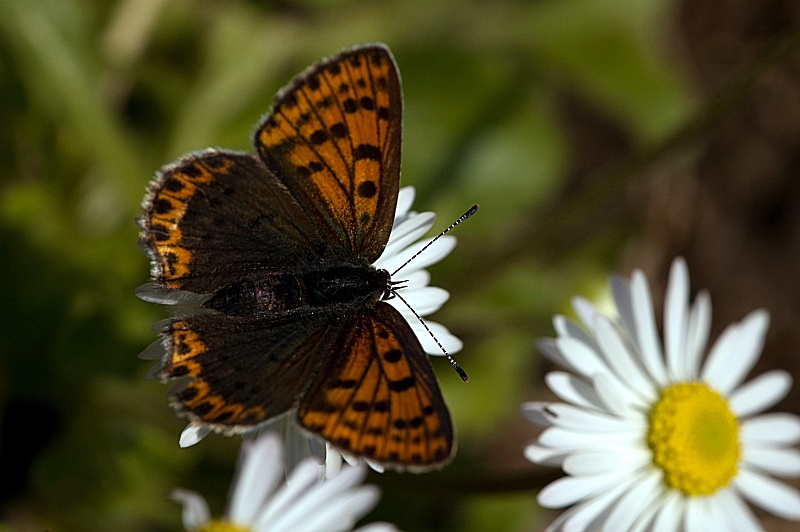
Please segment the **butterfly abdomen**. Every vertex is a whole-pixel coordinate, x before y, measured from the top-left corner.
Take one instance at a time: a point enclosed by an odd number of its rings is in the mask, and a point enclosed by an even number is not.
[[[272,316],[277,317],[290,311],[313,312],[328,309],[347,309],[375,303],[379,300],[385,291],[389,280],[388,272],[365,265],[348,265],[300,274],[276,272],[263,272],[218,290],[203,306],[231,316]]]
[[[204,304],[204,307],[216,310],[230,316],[255,316],[278,315],[301,306],[304,299],[304,288],[301,281],[296,275],[276,272],[264,272],[225,287],[216,292],[214,296]]]

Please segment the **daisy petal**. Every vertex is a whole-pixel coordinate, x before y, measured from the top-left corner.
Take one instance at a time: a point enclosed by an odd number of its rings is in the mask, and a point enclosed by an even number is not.
[[[415,317],[413,321],[407,320],[412,330],[415,334],[424,350],[428,355],[443,356],[442,347],[450,354],[455,354],[462,350],[463,346],[463,342],[449,331],[446,327],[438,323],[430,321],[426,321],[427,329]],[[441,345],[437,344],[436,339]]]
[[[760,448],[753,446],[746,446],[742,460],[746,467],[754,467],[764,472],[777,476],[789,477],[800,476],[800,451],[792,448]]]
[[[273,433],[254,441],[244,442],[242,451],[243,461],[239,471],[239,476],[234,485],[229,508],[228,516],[233,522],[240,523],[252,522],[255,518],[255,514],[259,506],[278,485],[282,477],[282,467],[280,467],[281,453],[281,445],[277,434]]]
[[[413,266],[413,270],[423,269],[440,261],[450,254],[457,244],[457,238],[451,235],[447,235],[439,238],[434,242],[412,262]]]
[[[661,497],[656,499],[649,505],[644,508],[630,528],[630,532],[651,532],[653,528],[653,522],[657,514],[661,509]]]
[[[730,523],[729,529],[745,532],[757,532],[762,530],[755,516],[747,505],[732,489],[724,489],[719,492],[716,498],[721,512],[726,518],[726,522]]]
[[[211,520],[211,514],[207,503],[203,497],[197,493],[192,491],[178,488],[171,493],[171,498],[182,505],[182,519],[183,525],[186,530],[195,530],[199,529]]]
[[[567,451],[560,449],[552,449],[532,444],[528,444],[524,450],[524,454],[527,459],[534,463],[548,465],[554,467],[561,467],[564,457],[567,456]]]
[[[360,517],[359,513],[374,506],[380,496],[376,487],[366,486],[354,492],[346,490],[362,482],[366,474],[366,467],[346,467],[334,478],[325,482],[313,484],[303,492],[302,497],[297,497],[294,503],[281,512],[277,519],[262,519],[261,523],[269,523],[271,530],[290,532],[294,530],[342,530],[353,527],[345,521],[338,523],[336,518]],[[340,497],[347,499],[347,504],[340,504]],[[324,521],[318,522],[323,513],[328,525]],[[337,505],[339,516],[335,515]],[[327,512],[321,510],[328,506]],[[332,503],[334,508],[329,508]],[[333,509],[334,515],[330,514]]]
[[[635,361],[634,357],[619,335],[616,328],[603,316],[596,316],[595,327],[598,342],[607,362],[616,376],[639,395],[651,401],[657,397],[655,391]]]
[[[634,340],[639,348],[643,364],[647,369],[654,381],[660,386],[664,386],[667,382],[666,368],[663,361],[661,348],[656,325],[650,292],[646,279],[641,271],[637,270],[633,273],[631,281],[631,301],[636,324],[636,336]]]
[[[570,477],[563,477],[549,484],[538,494],[537,499],[540,505],[546,508],[560,508],[574,504],[607,490],[613,486],[618,486],[621,479],[626,476],[627,472],[615,472],[607,474],[588,476],[578,478]]]
[[[740,418],[746,417],[763,411],[777,404],[788,392],[792,384],[792,377],[787,371],[775,370],[762,374],[746,383],[733,392],[729,399],[729,404],[733,412]]]
[[[597,352],[584,343],[574,338],[568,337],[560,337],[555,340],[556,346],[570,365],[581,371],[584,376],[590,377],[597,373],[610,374],[611,372]]]
[[[430,273],[426,270],[419,270],[411,272],[403,272],[402,279],[403,285],[410,291],[414,291],[417,289],[426,287],[430,284],[431,278]]]
[[[597,496],[584,502],[565,513],[566,519],[562,521],[561,530],[577,531],[588,530],[595,530],[602,524],[609,512],[613,504],[628,487],[628,483],[624,482],[610,488]]]
[[[800,492],[785,484],[763,475],[746,470],[741,470],[734,481],[736,488],[751,502],[782,518],[792,520],[800,520]]]
[[[727,395],[742,381],[758,359],[762,350],[764,337],[769,323],[768,313],[763,310],[758,310],[751,313],[738,324],[730,327],[724,331],[712,348],[701,374],[701,378],[716,388],[720,393]]]
[[[703,499],[706,517],[710,526],[720,526],[719,523],[728,523],[729,521],[728,517],[724,512],[724,508],[719,503],[716,497],[708,497]],[[727,529],[731,529],[734,527],[729,527]]]
[[[428,286],[414,289],[403,295],[403,297],[410,307],[414,309],[419,316],[425,316],[433,313],[440,309],[445,302],[449,299],[449,292],[441,288]],[[392,305],[405,315],[407,313],[412,315],[405,304],[398,297],[389,301]]]
[[[693,380],[699,377],[702,358],[706,348],[711,325],[711,318],[712,314],[710,297],[707,291],[700,291],[690,312],[687,335],[685,360],[688,379]]]
[[[661,502],[661,505],[655,517],[652,527],[652,532],[675,532],[680,529],[681,521],[683,514],[683,499],[676,491],[670,490],[664,496]]]
[[[335,463],[337,461],[333,456],[329,456],[325,442],[321,437],[306,432],[302,429],[297,421],[296,409],[292,409],[283,417],[284,465],[284,471],[293,471],[299,463],[312,456],[317,464],[327,464],[328,459]]]
[[[395,211],[395,220],[393,225],[397,225],[399,220],[400,221],[405,218],[408,214],[412,206],[415,199],[415,187],[411,186],[401,187],[398,193],[397,205]]]
[[[545,381],[550,389],[563,400],[575,405],[599,410],[602,409],[602,404],[599,399],[593,388],[584,381],[568,373],[558,371],[548,373],[545,377]]]
[[[378,473],[382,473],[386,471],[383,465],[373,460],[367,459],[363,460],[370,468]]]
[[[380,492],[376,486],[363,486],[355,490],[348,491],[305,513],[297,513],[297,517],[293,523],[284,524],[284,531],[291,532],[297,530],[327,532],[335,532],[351,530],[357,520],[375,506],[380,497]],[[303,528],[298,528],[299,524]]]
[[[457,241],[456,237],[446,235],[433,242],[427,249],[404,267],[397,275],[401,276],[427,267],[438,262],[448,255],[455,248]],[[379,269],[385,269],[391,273],[393,273],[415,255],[425,244],[420,242],[419,245],[412,245],[403,249],[396,250],[390,249],[390,253],[385,252],[373,265]]]
[[[435,213],[429,211],[418,213],[408,213],[398,218],[392,229],[389,242],[398,247],[404,247],[414,242],[422,237],[433,225],[436,217]],[[402,242],[402,246],[397,245]]]
[[[431,212],[424,212],[407,218],[393,228],[390,238],[380,258],[375,263],[376,267],[385,267],[381,261],[384,257],[390,257],[405,249],[415,247],[414,244],[428,231],[435,221],[436,215]]]
[[[545,413],[545,409],[549,403],[541,402],[527,402],[522,405],[522,412],[529,420],[538,425],[547,426],[551,425]]]
[[[707,532],[714,529],[713,525],[710,521],[703,499],[699,498],[690,497],[685,499],[683,518],[683,526],[686,532]]]
[[[793,445],[800,440],[800,418],[792,414],[784,413],[769,413],[743,422],[740,429],[740,438],[749,445],[758,445],[766,447]]]
[[[630,426],[627,422],[600,412],[592,411],[560,403],[551,403],[546,405],[543,409],[551,424],[568,429],[584,430],[590,432],[600,432],[604,433],[619,432],[624,432],[629,430]]]
[[[605,375],[598,374],[592,379],[592,383],[597,396],[602,403],[603,407],[613,414],[624,417],[638,417],[642,407],[646,406],[644,401],[630,402],[631,395],[625,397],[619,393],[620,388]]]
[[[567,361],[562,355],[555,343],[554,339],[550,338],[543,338],[535,340],[535,345],[546,358],[552,362],[562,367],[571,368],[571,367]]]
[[[593,329],[595,322],[595,318],[601,314],[599,312],[589,301],[584,298],[576,296],[572,298],[572,306],[579,318],[588,328]]]
[[[325,478],[328,479],[333,478],[341,472],[342,466],[344,461],[340,452],[332,447],[325,441],[326,450],[325,469]],[[331,456],[335,454],[335,460],[333,456]]]
[[[554,327],[559,337],[568,337],[576,339],[585,344],[595,351],[600,351],[593,337],[590,336],[581,326],[561,315],[556,315],[553,319]]]
[[[286,509],[290,509],[293,503],[300,495],[308,490],[313,484],[319,480],[319,467],[311,458],[300,463],[292,472],[286,484],[281,487],[271,498],[269,505],[264,509],[256,521],[259,526],[274,522]]]
[[[622,327],[635,342],[636,320],[631,299],[631,292],[628,280],[620,276],[613,275],[610,281],[612,294]]]
[[[590,432],[564,429],[559,427],[551,427],[543,432],[538,441],[544,445],[554,447],[565,447],[573,449],[589,449],[601,446],[612,446],[616,447],[623,446],[635,446],[641,442],[643,427],[632,427],[626,431],[603,433],[605,432]]]
[[[610,449],[603,451],[591,450],[572,452],[563,462],[562,467],[566,473],[576,476],[586,476],[607,473],[620,469],[625,469],[632,471],[642,468],[652,461],[651,454],[642,449],[631,449],[622,456],[617,449]]]
[[[618,500],[604,523],[603,530],[609,532],[614,532],[624,530],[630,530],[639,516],[655,501],[662,489],[662,477],[658,472],[650,470],[636,480],[636,489],[630,489]]]
[[[562,513],[555,518],[551,524],[546,527],[544,532],[562,532],[566,530],[573,530],[578,531],[587,529],[584,527],[574,527],[570,529],[565,529],[564,523],[570,518],[572,514],[576,511],[577,507],[573,507]]]
[[[679,258],[673,261],[670,271],[664,310],[664,336],[667,364],[670,374],[677,380],[686,380],[691,377],[686,366],[685,354],[686,350],[686,332],[688,325],[687,311],[689,296],[689,282],[688,269],[684,260]]]
[[[207,426],[195,424],[189,424],[180,435],[179,442],[179,447],[185,448],[194,445],[200,441],[211,432],[211,428]]]

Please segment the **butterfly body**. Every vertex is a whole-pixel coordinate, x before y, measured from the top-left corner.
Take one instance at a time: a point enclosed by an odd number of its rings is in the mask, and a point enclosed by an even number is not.
[[[161,169],[144,199],[139,243],[150,258],[153,282],[139,288],[140,298],[167,304],[201,303],[156,327],[162,338],[152,349],[163,352],[154,376],[164,381],[178,379],[170,393],[175,407],[194,424],[225,432],[247,432],[293,409],[299,425],[346,452],[398,469],[421,471],[447,463],[455,451],[453,426],[426,353],[406,320],[388,301],[396,290],[387,271],[372,265],[385,250],[393,226],[399,188],[402,100],[399,75],[390,51],[381,44],[350,49],[305,71],[278,94],[271,112],[262,119],[253,136],[255,155],[219,149],[193,153]]]
[[[288,312],[311,313],[338,313],[352,311],[360,307],[373,305],[380,300],[389,289],[390,276],[386,270],[378,270],[369,265],[344,265],[323,270],[300,273],[270,272],[259,273],[225,287],[216,292],[203,306],[221,312],[226,315],[262,317],[279,316]]]

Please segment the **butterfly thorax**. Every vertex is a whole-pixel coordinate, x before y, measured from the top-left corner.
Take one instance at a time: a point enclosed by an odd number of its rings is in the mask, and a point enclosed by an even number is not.
[[[317,310],[349,310],[359,307],[369,307],[381,299],[389,286],[390,277],[387,271],[368,265],[343,265],[325,269],[301,273],[271,272],[260,272],[240,281],[220,289],[203,306],[233,316],[276,316],[298,309],[304,309],[310,312]]]

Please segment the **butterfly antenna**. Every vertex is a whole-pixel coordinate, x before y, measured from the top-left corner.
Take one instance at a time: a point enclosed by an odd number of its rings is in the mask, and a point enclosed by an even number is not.
[[[394,290],[391,292],[402,301],[406,306],[415,316],[438,346],[461,378],[465,383],[469,381],[468,375],[447,351],[422,318],[400,294]],[[458,223],[464,220],[460,219]]]
[[[391,294],[399,298],[418,320],[443,353],[464,382],[469,382],[468,375],[447,351],[422,318],[400,294],[397,290],[403,287],[391,288]],[[476,213],[479,207],[477,203],[419,250],[399,267],[390,274],[391,278],[439,239],[455,227]]]
[[[393,272],[391,274],[392,277],[407,265],[439,239],[455,227],[476,213],[478,209],[479,205],[476,204],[456,220],[452,224],[431,240],[411,257]],[[462,378],[466,376],[465,373]]]

